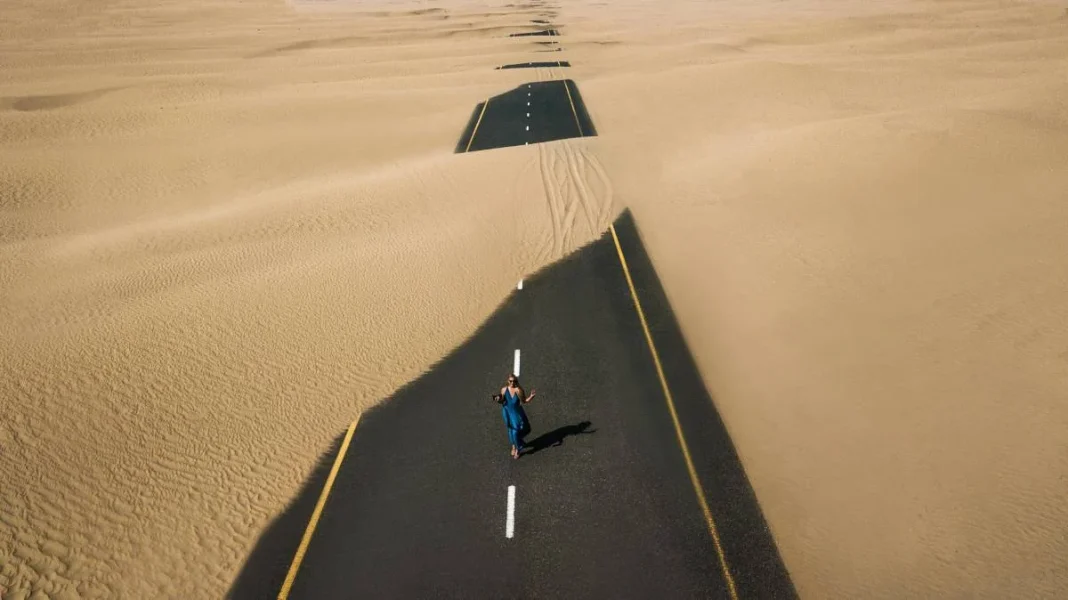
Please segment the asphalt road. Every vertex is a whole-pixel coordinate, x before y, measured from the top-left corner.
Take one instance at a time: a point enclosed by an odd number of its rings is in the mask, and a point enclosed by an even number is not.
[[[614,225],[660,359],[694,469],[717,530],[719,549],[710,533],[612,235],[523,282],[472,338],[381,406],[363,416],[348,447],[288,598],[787,598],[796,597],[725,430],[695,368],[628,213]],[[518,349],[520,382],[538,393],[527,409],[533,429],[527,440],[536,450],[513,461],[499,408],[490,398],[514,368]],[[515,488],[512,537],[508,538],[508,487]]]
[[[571,79],[526,83],[505,93],[493,97],[477,106],[457,146],[457,152],[470,152],[512,146],[547,142],[555,140],[597,135],[577,87]]]
[[[570,63],[567,61],[541,61],[539,62],[535,62],[519,63],[504,65],[496,68],[500,70],[530,68],[563,68],[570,67]]]
[[[555,29],[546,29],[533,32],[528,32],[516,33],[510,34],[510,37],[521,37],[544,36],[552,37],[560,35]]]

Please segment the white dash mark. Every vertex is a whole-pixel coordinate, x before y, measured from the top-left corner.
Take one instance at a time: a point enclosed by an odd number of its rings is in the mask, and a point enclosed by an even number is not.
[[[530,112],[526,113],[526,117],[528,118],[530,117],[530,113],[528,113]]]
[[[519,280],[517,287],[518,290],[522,290],[523,288],[523,280]]]
[[[530,129],[529,125],[527,126],[526,127],[526,131],[529,131]]]
[[[515,486],[511,484],[508,488],[507,503],[506,530],[506,538],[510,539],[514,537],[514,521],[515,499]]]
[[[531,106],[529,105],[531,104],[529,100],[527,103],[527,106]]]
[[[519,374],[520,368],[520,350],[516,348],[514,356],[514,365],[513,374],[518,377],[520,373]]]

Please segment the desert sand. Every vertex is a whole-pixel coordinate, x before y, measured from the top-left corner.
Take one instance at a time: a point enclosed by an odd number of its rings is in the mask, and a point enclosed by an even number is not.
[[[264,529],[292,499],[323,452],[359,411],[389,396],[469,336],[523,277],[593,240],[625,206],[632,210],[705,379],[733,437],[799,594],[813,598],[1050,598],[1068,594],[1068,201],[1068,21],[1063,4],[1039,2],[895,0],[883,4],[837,1],[560,0],[556,19],[572,69],[495,71],[495,65],[538,59],[532,43],[506,38],[533,18],[509,2],[202,2],[3,0],[0,32],[0,585],[8,598],[223,597]],[[475,104],[525,81],[566,76],[578,82],[599,136],[462,155],[452,151]],[[505,231],[518,231],[522,244],[501,245]]]

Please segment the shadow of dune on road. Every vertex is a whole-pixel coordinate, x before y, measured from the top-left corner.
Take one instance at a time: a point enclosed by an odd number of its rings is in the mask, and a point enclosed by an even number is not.
[[[320,456],[311,474],[298,492],[296,497],[285,509],[263,532],[225,597],[234,600],[256,600],[276,598],[282,585],[337,455],[345,435],[343,431],[334,438],[326,452]]]
[[[741,598],[797,598],[797,594],[734,445],[714,401],[706,387],[649,255],[644,251],[636,223],[628,209],[615,224],[643,310],[663,368],[695,467],[704,490]]]
[[[77,105],[95,100],[113,92],[125,89],[122,85],[65,94],[47,94],[9,97],[0,97],[0,110],[12,110],[22,112],[29,112],[53,110]]]

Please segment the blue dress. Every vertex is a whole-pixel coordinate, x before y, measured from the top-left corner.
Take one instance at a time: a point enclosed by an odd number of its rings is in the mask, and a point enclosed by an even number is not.
[[[513,393],[510,389],[505,388],[504,398],[504,402],[502,406],[502,416],[505,424],[508,430],[509,439],[512,445],[521,450],[523,447],[523,436],[529,432],[529,425],[526,414],[522,407],[520,399],[517,393]]]

